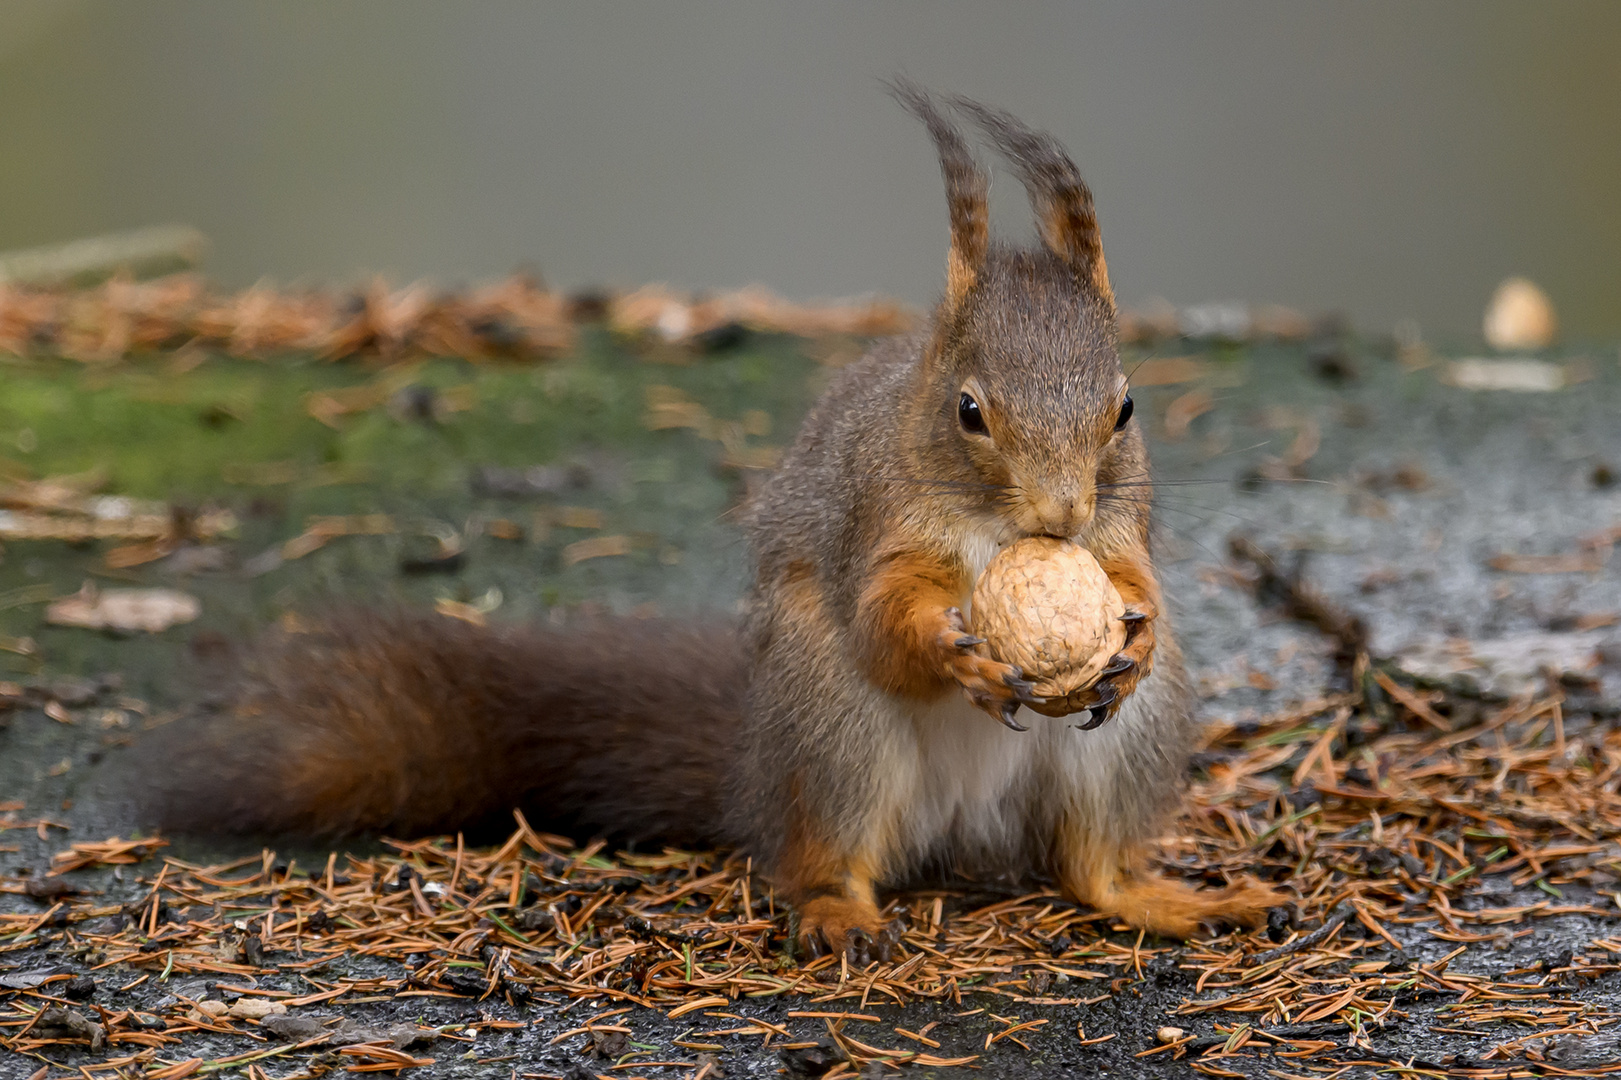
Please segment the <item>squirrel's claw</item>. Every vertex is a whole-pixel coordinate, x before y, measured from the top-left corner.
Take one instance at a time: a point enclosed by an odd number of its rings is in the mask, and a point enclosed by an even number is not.
[[[951,676],[959,683],[971,702],[1011,730],[1021,732],[1029,730],[1014,718],[1020,705],[1040,704],[1044,700],[1033,693],[1034,684],[1026,678],[1019,667],[999,662],[975,652],[986,639],[968,632],[959,607],[944,610],[944,624],[936,640],[949,652],[946,658]]]
[[[1044,704],[1047,699],[1034,693],[1034,683],[1024,678],[1021,668],[1015,667],[1003,679],[1003,684],[1015,693],[1015,702],[1007,703],[1010,710],[1014,710],[1021,704],[1026,706]],[[1027,730],[1021,727],[1016,730]]]
[[[1129,648],[1145,628],[1149,620],[1149,616],[1142,612],[1132,609],[1127,609],[1118,620],[1126,625],[1126,637],[1124,647]]]
[[[1021,668],[1014,666],[1003,676],[1002,681],[1004,685],[1018,693],[1022,700],[1029,697],[1034,684],[1030,681],[1025,679]]]
[[[1118,710],[1123,697],[1133,691],[1141,677],[1139,660],[1122,651],[1112,656],[1092,688],[1094,699],[1085,706],[1089,714],[1087,722],[1076,726],[1081,730],[1093,730],[1110,720]],[[1140,644],[1140,637],[1147,629],[1150,618],[1145,613],[1129,608],[1119,619],[1128,626],[1124,649],[1130,650],[1135,642]]]
[[[1088,719],[1077,727],[1081,730],[1094,730],[1110,720],[1117,712],[1124,695],[1133,692],[1140,678],[1138,660],[1122,652],[1114,655],[1102,671],[1093,687],[1094,699],[1085,706],[1089,714]],[[1146,629],[1150,618],[1147,614],[1129,608],[1119,618],[1127,627],[1125,649],[1131,649]],[[1116,679],[1125,685],[1117,685]]]
[[[1002,677],[1003,684],[1015,693],[1017,703],[1027,705],[1044,703],[1046,699],[1033,693],[1035,683],[1025,678],[1021,668],[1014,666]]]
[[[1027,727],[1017,722],[1014,718],[1019,706],[1018,702],[1003,702],[998,705],[996,714],[1001,723],[1013,731],[1022,732],[1028,731]]]
[[[844,954],[852,966],[863,968],[875,962],[888,962],[893,955],[899,939],[898,930],[892,926],[884,928],[876,936],[861,928],[853,928],[846,934]]]
[[[1115,687],[1106,683],[1102,683],[1095,687],[1096,699],[1091,705],[1087,706],[1089,717],[1087,721],[1077,726],[1079,730],[1087,731],[1096,729],[1111,719],[1118,706],[1119,696]]]
[[[1014,719],[1021,702],[1004,699],[983,693],[969,693],[970,701],[978,708],[992,716],[1009,729],[1016,732],[1024,732],[1029,729]]]
[[[1121,654],[1116,654],[1105,668],[1100,672],[1099,683],[1112,677],[1129,671],[1137,665],[1135,661]]]

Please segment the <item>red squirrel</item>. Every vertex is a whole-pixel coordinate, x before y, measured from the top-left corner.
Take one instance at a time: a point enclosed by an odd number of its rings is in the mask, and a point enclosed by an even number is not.
[[[1148,848],[1179,801],[1196,732],[1192,696],[1151,559],[1149,465],[1117,351],[1117,316],[1090,191],[1060,144],[1001,111],[897,83],[892,92],[931,134],[945,179],[950,226],[945,293],[924,331],[884,342],[839,373],[745,513],[755,572],[743,617],[737,625],[630,622],[560,630],[476,627],[428,613],[350,613],[257,646],[229,709],[163,742],[151,787],[153,816],[172,828],[317,834],[448,831],[507,818],[514,807],[553,828],[631,840],[733,845],[747,852],[797,914],[801,944],[864,957],[883,947],[878,893],[939,870],[1050,875],[1070,897],[1145,930],[1183,938],[1212,923],[1256,925],[1282,897],[1257,881],[1201,890],[1153,871]],[[1032,692],[1021,671],[988,657],[964,619],[974,579],[1002,546],[1029,535],[1071,538],[1093,553],[1127,605],[1128,638],[1077,717],[1013,719]],[[970,121],[1022,181],[1036,214],[1040,245],[1016,248],[989,238],[986,177],[952,117]]]

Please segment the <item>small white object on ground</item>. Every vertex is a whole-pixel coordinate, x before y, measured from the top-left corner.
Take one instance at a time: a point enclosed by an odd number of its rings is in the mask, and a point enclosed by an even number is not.
[[[1562,365],[1544,361],[1525,359],[1502,359],[1466,358],[1450,362],[1442,376],[1447,383],[1465,389],[1486,391],[1555,392],[1564,388],[1567,382],[1566,372]]]
[[[55,600],[46,608],[45,619],[49,624],[102,630],[160,632],[172,626],[193,621],[201,614],[200,602],[194,596],[172,589],[98,589],[88,581],[78,593]]]
[[[1547,347],[1557,335],[1557,319],[1551,300],[1536,284],[1523,277],[1510,277],[1498,285],[1486,310],[1483,325],[1484,338],[1492,348],[1503,351],[1518,350],[1537,350]]]

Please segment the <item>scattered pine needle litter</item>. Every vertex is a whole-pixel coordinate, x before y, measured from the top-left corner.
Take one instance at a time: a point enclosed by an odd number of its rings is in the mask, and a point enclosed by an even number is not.
[[[411,355],[455,356],[473,360],[550,358],[570,348],[580,322],[602,322],[622,336],[704,351],[734,339],[739,329],[813,337],[875,337],[910,331],[920,323],[915,310],[880,295],[795,304],[758,285],[694,295],[655,283],[630,292],[559,293],[523,273],[471,290],[445,291],[423,281],[395,288],[380,279],[357,290],[280,289],[264,282],[237,293],[215,293],[199,274],[175,273],[140,282],[123,273],[93,288],[31,286],[0,280],[0,352],[21,356],[58,355],[88,363],[113,363],[132,353],[182,349],[213,350],[244,358],[311,352],[327,360],[380,359],[389,363]],[[1277,306],[1210,305],[1121,313],[1120,339],[1143,345],[1180,337],[1229,341],[1300,341],[1333,321],[1321,322]],[[1184,381],[1185,371],[1168,380]]]
[[[126,568],[163,556],[185,541],[208,542],[235,531],[238,523],[229,511],[217,509],[187,511],[163,502],[95,494],[108,482],[106,471],[98,469],[83,473],[52,477],[35,481],[11,477],[0,479],[0,541],[55,540],[78,543],[96,540],[137,541],[109,552],[109,563]]]
[[[195,274],[175,274],[140,283],[122,275],[92,289],[32,287],[0,282],[0,354],[61,356],[88,363],[113,363],[132,353],[192,349],[200,362],[206,349],[248,359],[297,352],[332,360],[354,358],[393,361],[422,354],[479,360],[547,359],[572,347],[578,322],[601,321],[621,335],[702,349],[743,329],[808,336],[834,335],[877,336],[906,331],[917,321],[909,308],[878,296],[798,305],[757,286],[695,297],[654,285],[631,293],[563,295],[522,274],[468,292],[445,292],[421,282],[394,289],[379,280],[359,291],[281,290],[263,283],[235,294],[215,293]]]
[[[131,979],[201,973],[292,1007],[357,998],[434,996],[510,1002],[587,1000],[613,1011],[641,1004],[677,1017],[779,995],[794,995],[796,1016],[823,1018],[847,1072],[869,1063],[939,1065],[974,1062],[937,1053],[927,1032],[897,1031],[895,1039],[844,1030],[895,1003],[991,994],[1006,1001],[985,1011],[1004,1026],[983,1043],[1042,1046],[1063,1027],[1017,1014],[1020,1006],[1092,1005],[1170,972],[1188,981],[1181,1015],[1215,1014],[1217,1034],[1140,1047],[1140,1056],[1180,1060],[1209,1075],[1243,1075],[1232,1068],[1283,1068],[1273,1075],[1318,1075],[1356,1065],[1434,1076],[1501,1078],[1524,1075],[1613,1076],[1621,1065],[1554,1064],[1570,1041],[1600,1035],[1621,1017],[1579,996],[1580,985],[1621,970],[1621,934],[1592,937],[1583,948],[1510,969],[1499,952],[1555,915],[1615,918],[1621,859],[1621,730],[1565,715],[1559,694],[1504,703],[1371,693],[1328,697],[1254,723],[1212,727],[1186,812],[1165,851],[1169,867],[1213,884],[1245,872],[1284,882],[1299,895],[1297,928],[1226,935],[1184,945],[1145,939],[1044,889],[985,902],[986,892],[932,891],[899,895],[887,910],[901,931],[894,961],[857,968],[840,956],[800,963],[786,952],[789,918],[743,862],[710,852],[610,853],[520,826],[499,849],[468,850],[457,838],[390,843],[392,853],[305,868],[278,863],[273,852],[225,866],[144,861],[146,897],[126,907],[99,906],[94,896],[62,895],[30,913],[0,914],[0,956],[57,935],[99,970],[121,965]],[[1381,1034],[1409,1024],[1499,1040],[1479,1057],[1415,1063],[1376,1051]],[[19,1052],[82,1036],[36,1024],[66,974],[11,993],[0,1020],[1,1043]],[[231,1017],[201,1017],[183,1003],[158,1028],[100,1009],[109,1055],[162,1048],[201,1023],[230,1026]],[[72,844],[50,873],[139,859],[163,845],[153,839]],[[323,980],[322,964],[347,954],[401,961],[399,977]],[[757,1034],[775,1049],[794,1049],[781,1025],[740,1017],[724,1032]],[[402,1070],[428,1060],[398,1048],[355,1064]],[[254,990],[256,974],[301,975],[306,992]],[[1108,1042],[1113,1033],[1080,1029],[1082,1044]]]

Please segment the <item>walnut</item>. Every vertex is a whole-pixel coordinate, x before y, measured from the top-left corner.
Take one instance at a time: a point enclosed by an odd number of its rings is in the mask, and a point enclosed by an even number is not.
[[[986,651],[995,659],[1017,666],[1034,685],[1034,694],[1049,699],[1045,705],[1030,707],[1049,716],[1062,716],[1085,709],[1089,691],[1103,669],[1125,643],[1124,602],[1092,554],[1077,542],[1034,536],[1008,545],[991,561],[974,586],[971,611],[974,634],[986,639]]]

